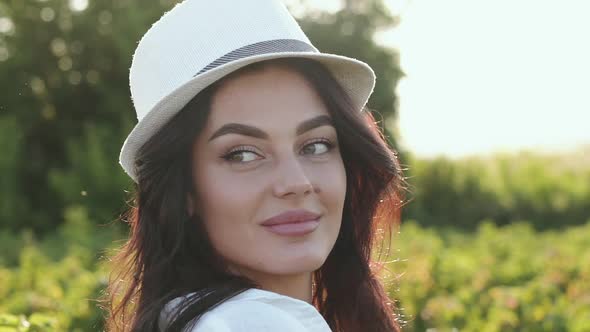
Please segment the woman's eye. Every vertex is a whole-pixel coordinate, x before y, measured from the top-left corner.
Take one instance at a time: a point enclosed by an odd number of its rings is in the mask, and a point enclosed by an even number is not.
[[[327,152],[331,149],[332,145],[330,143],[326,142],[315,142],[305,146],[302,151],[306,154],[319,155]]]
[[[255,153],[250,151],[244,150],[238,150],[240,151],[235,151],[229,153],[223,157],[226,160],[230,162],[241,163],[249,162],[258,159],[259,155]]]

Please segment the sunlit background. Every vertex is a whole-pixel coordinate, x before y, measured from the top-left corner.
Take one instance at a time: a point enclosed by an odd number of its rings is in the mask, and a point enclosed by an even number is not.
[[[481,331],[590,332],[590,34],[590,0],[284,0],[308,36],[320,50],[355,57],[368,63],[376,70],[377,84],[368,104],[399,157],[406,186],[400,223],[394,223],[385,269],[376,271],[406,332]],[[128,76],[133,52],[143,33],[178,0],[0,0],[0,332],[102,331],[105,317],[97,304],[106,287],[111,267],[108,258],[127,238],[130,230],[124,213],[134,205],[134,185],[117,163],[121,145],[137,121],[130,98]]]
[[[401,145],[421,156],[444,155],[450,157],[490,154],[501,151],[513,152],[523,149],[541,151],[570,151],[590,142],[590,14],[590,2],[582,0],[385,0],[390,12],[402,18],[399,26],[379,33],[375,38],[379,43],[398,49],[400,53],[401,66],[406,75],[400,82],[397,91],[400,98],[398,127]],[[335,11],[343,7],[343,0],[286,0],[296,8],[304,8],[303,4],[316,9]]]

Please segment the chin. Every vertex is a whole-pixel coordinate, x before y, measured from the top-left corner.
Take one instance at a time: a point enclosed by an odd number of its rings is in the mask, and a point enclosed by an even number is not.
[[[282,275],[305,273],[314,271],[320,268],[324,263],[328,255],[306,255],[304,256],[290,257],[286,257],[280,260],[275,260],[273,266],[271,266],[272,271],[268,271],[274,274]]]

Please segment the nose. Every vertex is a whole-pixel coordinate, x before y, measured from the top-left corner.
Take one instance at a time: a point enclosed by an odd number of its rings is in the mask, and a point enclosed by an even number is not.
[[[303,197],[315,190],[303,166],[298,160],[296,156],[293,156],[280,161],[277,165],[276,175],[273,188],[274,195],[281,198],[292,197]]]

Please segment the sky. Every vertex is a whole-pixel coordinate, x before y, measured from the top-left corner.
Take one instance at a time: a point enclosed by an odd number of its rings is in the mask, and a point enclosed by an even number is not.
[[[394,29],[380,33],[376,39],[381,44],[398,49],[402,68],[406,75],[400,82],[396,92],[400,99],[399,117],[397,123],[402,146],[419,156],[430,157],[440,155],[458,157],[524,150],[549,151],[572,151],[578,146],[590,143],[590,1],[584,0],[385,0],[393,14],[399,14],[402,22]],[[306,0],[313,8],[336,11],[342,3],[338,0]],[[299,0],[284,0],[293,3]]]

